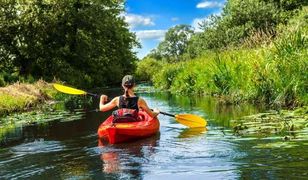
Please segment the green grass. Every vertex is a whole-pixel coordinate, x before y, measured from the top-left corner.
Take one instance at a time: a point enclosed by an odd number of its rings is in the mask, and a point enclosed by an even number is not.
[[[12,96],[12,95],[1,92],[0,93],[0,112],[9,112],[21,109],[23,109],[26,105],[28,101],[27,100],[28,98],[23,96],[17,97]]]
[[[273,106],[280,106],[292,107],[308,104],[308,74],[308,19],[306,15],[308,12],[308,7],[305,7],[299,15],[291,20],[287,26],[281,26],[277,37],[270,43],[263,44],[256,48],[249,48],[245,46],[235,49],[216,51],[206,51],[202,56],[192,60],[173,64],[160,64],[160,70],[152,75],[151,79],[156,87],[169,90],[173,93],[182,94],[205,94],[219,97],[227,103],[237,103],[247,101],[258,103],[263,103]]]
[[[33,84],[21,83],[17,83],[10,85],[9,86],[0,88],[0,116],[14,112],[28,110],[28,109],[44,103],[49,100],[53,99],[57,96],[58,92],[52,88],[51,84],[41,81],[39,81]]]

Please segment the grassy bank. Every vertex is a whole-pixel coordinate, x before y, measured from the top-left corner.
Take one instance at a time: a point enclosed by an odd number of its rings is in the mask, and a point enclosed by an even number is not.
[[[199,94],[207,94],[220,97],[225,103],[237,103],[245,101],[249,101],[255,103],[264,103],[270,105],[292,107],[308,104],[308,78],[307,74],[308,70],[308,9],[306,6],[298,16],[290,20],[288,26],[282,26],[276,38],[257,47],[252,49],[245,46],[235,49],[205,52],[202,56],[192,60],[171,64],[160,62],[153,62],[153,59],[147,59],[140,63],[137,73],[140,76],[152,73],[151,79],[156,87],[163,89],[167,89],[174,93],[188,94],[192,93]],[[149,72],[144,72],[147,68],[143,68],[149,63],[151,67]],[[261,40],[251,38],[250,43]]]
[[[58,92],[49,84],[43,81],[37,81],[37,82],[33,84],[21,83],[17,83],[10,85],[9,86],[0,88],[0,116],[1,116],[14,112],[20,111],[24,111],[45,103],[49,100],[54,99]]]

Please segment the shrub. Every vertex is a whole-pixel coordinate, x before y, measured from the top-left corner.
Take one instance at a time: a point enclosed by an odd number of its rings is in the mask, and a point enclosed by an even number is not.
[[[136,78],[139,80],[144,81],[148,81],[152,80],[152,76],[160,71],[164,65],[164,63],[160,61],[158,61],[152,58],[146,58],[138,62],[136,72]]]
[[[183,67],[181,63],[177,64],[175,63],[171,63],[173,64],[165,64],[162,69],[153,76],[154,86],[159,88],[168,90],[172,86],[174,79],[180,71],[182,71],[184,67]]]

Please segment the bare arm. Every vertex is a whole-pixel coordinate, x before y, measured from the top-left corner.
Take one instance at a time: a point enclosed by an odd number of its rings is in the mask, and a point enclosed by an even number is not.
[[[139,97],[138,106],[141,108],[148,114],[152,117],[156,117],[159,113],[159,112],[158,110],[152,111],[148,106],[144,99],[140,98]]]
[[[109,102],[105,104],[106,100],[107,102],[107,97],[106,95],[102,95],[100,98],[100,102],[99,107],[100,111],[104,111],[102,112],[108,111],[112,109],[118,105],[118,99],[120,98],[116,97]]]

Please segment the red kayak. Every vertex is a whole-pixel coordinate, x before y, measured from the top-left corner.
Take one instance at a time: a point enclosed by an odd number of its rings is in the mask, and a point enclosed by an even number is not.
[[[112,115],[107,118],[99,127],[97,132],[100,139],[108,139],[109,143],[113,144],[126,142],[134,140],[140,139],[151,136],[155,134],[159,131],[159,119],[150,117],[147,113],[143,111],[138,111],[139,121],[135,122],[129,122],[113,123],[113,117]]]

